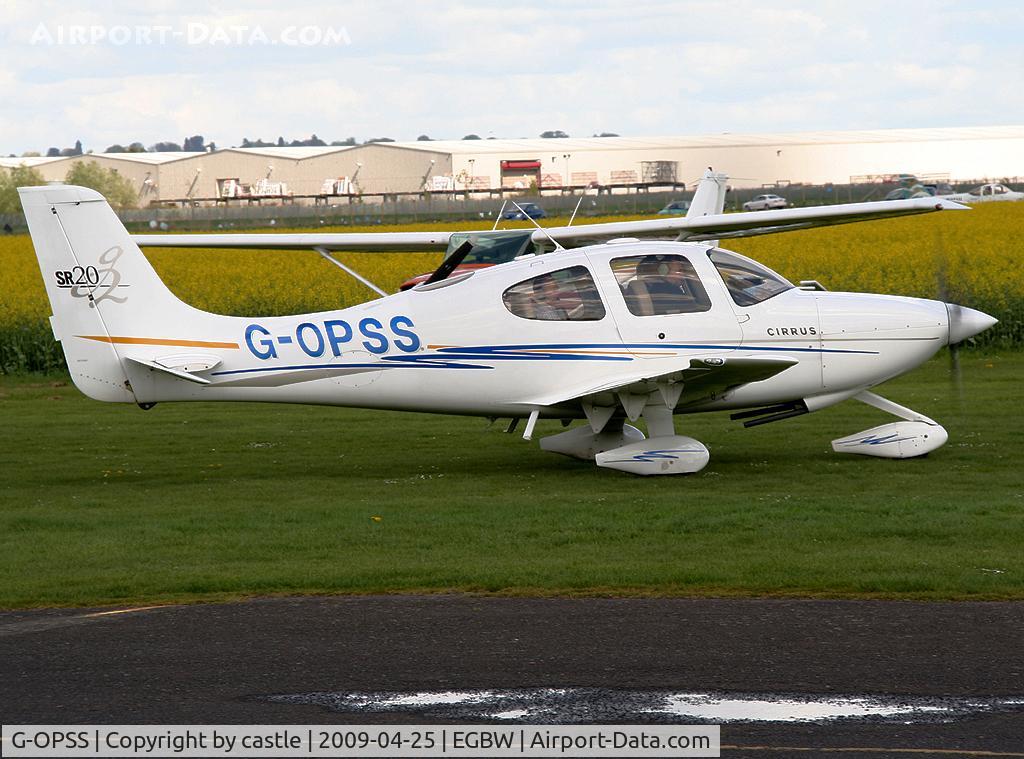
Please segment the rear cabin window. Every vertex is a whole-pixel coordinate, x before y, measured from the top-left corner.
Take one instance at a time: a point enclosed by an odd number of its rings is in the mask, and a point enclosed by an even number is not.
[[[512,314],[525,319],[549,321],[592,321],[602,319],[605,315],[605,308],[589,271],[582,265],[544,274],[521,282],[507,289],[503,295],[503,303]]]
[[[637,316],[652,316],[704,312],[711,309],[711,301],[689,259],[678,255],[646,255],[613,259],[610,263],[615,278],[618,283],[630,313]]]

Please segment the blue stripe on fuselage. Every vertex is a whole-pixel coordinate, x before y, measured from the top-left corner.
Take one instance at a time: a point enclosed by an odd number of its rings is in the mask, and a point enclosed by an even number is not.
[[[635,360],[638,356],[618,355],[593,355],[560,352],[567,350],[666,350],[724,350],[876,355],[877,351],[805,348],[786,346],[760,346],[738,345],[657,343],[628,344],[618,343],[566,343],[562,344],[530,344],[439,348],[435,353],[423,355],[398,355],[382,357],[382,361],[371,363],[341,363],[267,366],[245,369],[212,372],[211,377],[264,372],[295,371],[322,369],[350,369],[359,368],[376,369],[404,367],[470,369],[493,369],[493,366],[460,363],[466,361],[610,361],[619,362]]]

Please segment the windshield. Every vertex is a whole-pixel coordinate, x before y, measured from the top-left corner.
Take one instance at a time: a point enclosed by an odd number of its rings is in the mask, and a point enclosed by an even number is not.
[[[510,231],[500,231],[452,234],[449,243],[445,258],[449,256],[467,239],[473,244],[472,249],[461,263],[470,264],[495,264],[507,262],[521,255],[534,252],[531,241],[533,230],[512,230]]]
[[[726,286],[735,303],[740,306],[752,306],[794,287],[791,283],[761,264],[734,253],[719,249],[709,250],[709,256]]]

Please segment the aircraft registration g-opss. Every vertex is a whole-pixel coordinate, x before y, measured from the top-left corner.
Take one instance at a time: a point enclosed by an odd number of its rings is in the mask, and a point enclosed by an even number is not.
[[[960,342],[996,323],[987,314],[940,301],[798,288],[765,266],[716,245],[722,239],[965,207],[933,198],[723,215],[724,174],[706,173],[687,217],[507,232],[330,234],[159,235],[131,237],[100,194],[77,186],[49,186],[18,189],[53,311],[51,322],[77,388],[95,400],[135,403],[145,409],[163,401],[255,401],[318,404],[469,415],[527,421],[524,437],[530,439],[538,418],[585,422],[541,440],[542,449],[595,461],[597,465],[639,474],[685,474],[703,469],[710,457],[703,443],[675,432],[675,415],[731,409],[747,426],[777,421],[856,398],[900,419],[832,442],[836,451],[896,458],[921,456],[943,445],[948,435],[935,421],[870,392],[870,388],[920,365],[945,345]],[[452,243],[455,250],[435,276],[412,289],[337,311],[267,318],[242,318],[205,313],[177,300],[154,271],[138,245],[312,249],[328,257],[333,250],[442,250]],[[474,246],[526,244],[516,260],[453,277],[446,276]],[[648,437],[631,424],[643,416]],[[555,251],[536,256],[529,245]]]

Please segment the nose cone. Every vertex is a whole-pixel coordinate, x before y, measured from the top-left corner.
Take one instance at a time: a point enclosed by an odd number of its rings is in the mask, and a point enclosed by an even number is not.
[[[949,345],[959,343],[995,325],[998,320],[980,311],[950,303],[946,303],[949,320]]]

